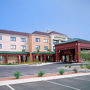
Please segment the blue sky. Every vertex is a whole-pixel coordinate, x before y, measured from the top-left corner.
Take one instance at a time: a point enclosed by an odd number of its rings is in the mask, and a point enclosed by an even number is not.
[[[45,31],[45,33],[48,28],[50,31],[54,30],[58,32],[63,33],[67,35],[71,38],[80,38],[90,40],[90,0],[0,0],[0,29],[13,30],[23,32],[27,32],[31,33],[36,30],[41,31]]]

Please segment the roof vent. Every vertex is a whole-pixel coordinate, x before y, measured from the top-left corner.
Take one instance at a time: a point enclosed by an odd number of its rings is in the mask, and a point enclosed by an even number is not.
[[[47,30],[47,33],[50,33],[50,30]]]

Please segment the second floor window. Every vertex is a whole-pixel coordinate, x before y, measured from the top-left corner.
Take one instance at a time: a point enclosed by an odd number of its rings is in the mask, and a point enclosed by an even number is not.
[[[36,42],[40,42],[40,38],[36,38]]]
[[[26,47],[27,46],[23,45],[21,46],[22,50],[24,49],[25,51]]]
[[[12,41],[16,41],[16,37],[10,37],[11,42]]]
[[[48,39],[44,39],[44,42],[47,43],[48,43]]]
[[[40,48],[39,44],[37,47],[36,45],[36,50],[39,50]]]
[[[2,48],[2,44],[0,44],[0,50]]]
[[[21,38],[21,42],[26,42],[26,38]]]
[[[0,36],[0,40],[2,40],[2,36]]]
[[[11,45],[10,48],[12,49],[16,49],[16,45]]]
[[[44,50],[48,50],[48,46],[44,46]]]

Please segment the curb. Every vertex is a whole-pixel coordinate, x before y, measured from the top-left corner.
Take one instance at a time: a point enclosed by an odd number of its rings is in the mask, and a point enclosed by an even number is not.
[[[32,64],[34,65],[30,64],[23,64],[11,65],[0,65],[1,66],[42,66],[51,64],[55,64],[53,63],[44,63],[40,64]]]
[[[78,73],[80,74],[76,74],[66,75],[58,76],[44,77],[32,78],[28,79],[24,79],[12,80],[4,81],[0,81],[0,86],[11,84],[15,84],[26,83],[31,82],[44,81],[48,80],[57,79],[68,78],[75,77],[79,76],[90,75],[90,73],[81,73],[83,74]]]

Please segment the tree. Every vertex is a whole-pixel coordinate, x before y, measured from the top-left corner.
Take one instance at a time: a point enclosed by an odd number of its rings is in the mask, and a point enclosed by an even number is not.
[[[22,49],[22,52],[26,52],[25,49]]]
[[[37,53],[41,52],[39,51],[41,50],[37,49]]]
[[[51,49],[47,49],[48,52],[51,52]]]
[[[87,51],[87,54],[84,49],[83,51],[81,51],[80,55],[83,61],[90,61],[90,55]]]

